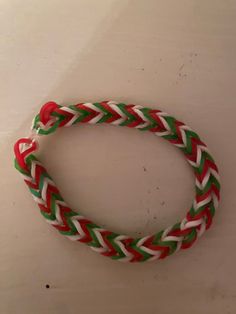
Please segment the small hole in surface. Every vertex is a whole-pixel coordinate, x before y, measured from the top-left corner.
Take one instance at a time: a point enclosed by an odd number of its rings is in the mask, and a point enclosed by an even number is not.
[[[49,289],[51,287],[49,286],[51,285],[47,284],[45,285],[46,289]]]

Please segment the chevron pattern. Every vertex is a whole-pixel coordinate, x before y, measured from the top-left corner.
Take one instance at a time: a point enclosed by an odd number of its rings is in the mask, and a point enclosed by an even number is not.
[[[103,228],[73,210],[67,205],[49,174],[33,153],[37,150],[38,143],[34,134],[26,138],[19,139],[14,146],[15,158],[15,167],[20,172],[32,195],[46,221],[71,240],[86,243],[95,251],[103,255],[119,261],[136,262],[150,261],[164,258],[181,249],[187,249],[210,227],[220,199],[220,187],[218,171],[217,167],[205,144],[200,139],[196,133],[183,123],[177,120],[168,114],[161,111],[132,104],[128,105],[111,101],[104,101],[99,103],[84,103],[68,106],[61,106],[53,102],[46,103],[35,118],[32,127],[33,133],[44,135],[52,133],[61,127],[68,127],[77,123],[87,123],[91,124],[104,123],[128,127],[151,132],[167,140],[180,149],[193,169],[195,177],[196,194],[192,205],[183,220],[164,230],[149,236],[137,238],[118,234]]]

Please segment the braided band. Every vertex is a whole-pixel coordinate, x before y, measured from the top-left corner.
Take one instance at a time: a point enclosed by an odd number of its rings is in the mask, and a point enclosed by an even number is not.
[[[137,105],[127,105],[110,101],[105,101],[98,103],[82,103],[66,107],[58,105],[54,102],[48,102],[42,107],[40,112],[34,119],[32,130],[38,134],[50,134],[60,127],[67,127],[79,123],[85,123],[94,124],[102,122],[121,126],[126,126],[144,131],[148,131],[164,138],[181,150],[192,167],[196,178],[195,182],[196,194],[192,205],[183,220],[164,230],[152,235],[138,238],[118,234],[101,227],[72,209],[66,204],[54,182],[38,159],[32,153],[37,150],[37,142],[34,136],[19,139],[14,146],[15,156],[15,167],[22,175],[44,218],[62,234],[74,241],[79,241],[87,244],[95,251],[116,260],[134,262],[162,259],[181,249],[189,248],[210,226],[220,197],[220,187],[218,169],[206,146],[200,139],[198,135],[187,126],[166,113]]]

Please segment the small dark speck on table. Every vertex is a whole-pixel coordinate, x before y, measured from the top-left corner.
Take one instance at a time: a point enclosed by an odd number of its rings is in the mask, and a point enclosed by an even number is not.
[[[179,68],[179,72],[184,68],[185,64],[183,63]]]
[[[46,289],[49,289],[51,287],[49,286],[51,285],[47,284],[45,285]]]
[[[143,168],[144,172],[148,171],[147,170],[147,169],[144,165]]]

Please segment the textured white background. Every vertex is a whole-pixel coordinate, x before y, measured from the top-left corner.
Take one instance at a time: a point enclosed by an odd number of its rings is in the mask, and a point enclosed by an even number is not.
[[[234,314],[236,309],[235,268],[236,219],[235,204],[236,152],[235,148],[236,50],[236,1],[209,0],[205,1],[189,0],[136,0],[80,0],[68,1],[0,0],[0,165],[1,208],[0,213],[0,314],[82,313],[133,313]],[[109,99],[147,105],[169,112],[195,129],[209,146],[220,168],[223,186],[221,206],[215,218],[213,228],[191,249],[156,263],[134,264],[123,264],[100,256],[81,244],[73,243],[61,236],[44,221],[20,177],[13,167],[12,145],[17,138],[27,135],[31,120],[44,102],[52,98],[62,104]],[[107,228],[133,235],[147,234],[180,220],[190,205],[193,194],[193,176],[189,167],[178,151],[167,143],[149,134],[122,128],[83,125],[60,131],[55,135],[42,139],[40,157],[57,183],[68,203]]]

